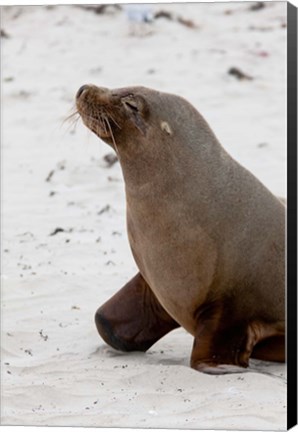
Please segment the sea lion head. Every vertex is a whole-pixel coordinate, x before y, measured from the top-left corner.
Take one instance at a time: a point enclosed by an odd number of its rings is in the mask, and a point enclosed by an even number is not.
[[[77,108],[84,124],[101,139],[114,148],[117,153],[121,153],[133,150],[134,154],[144,150],[147,145],[153,146],[165,141],[171,141],[178,133],[181,137],[188,133],[191,120],[195,123],[195,116],[200,114],[183,98],[143,87],[130,87],[113,90],[93,85],[83,85],[78,91],[76,97]]]

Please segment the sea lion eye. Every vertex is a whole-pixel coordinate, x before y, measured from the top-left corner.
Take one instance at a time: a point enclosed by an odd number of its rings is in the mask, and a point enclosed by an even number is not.
[[[130,97],[125,97],[127,98],[123,98],[122,101],[123,103],[126,107],[127,108],[133,111],[138,112],[139,110],[138,106],[137,101]]]

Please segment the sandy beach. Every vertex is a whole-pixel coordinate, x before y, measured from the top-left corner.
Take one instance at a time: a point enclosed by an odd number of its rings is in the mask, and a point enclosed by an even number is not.
[[[171,16],[156,18],[151,24],[141,25],[130,22],[127,8],[110,6],[101,12],[81,6],[14,6],[1,8],[1,73],[2,212],[1,357],[1,425],[124,427],[153,428],[258,430],[284,430],[286,426],[286,365],[252,360],[244,373],[215,376],[199,373],[188,367],[193,338],[182,329],[175,330],[159,341],[146,353],[121,353],[107,346],[99,336],[94,325],[94,314],[97,308],[130,279],[138,271],[129,247],[126,231],[124,183],[119,163],[109,164],[104,157],[112,151],[79,121],[64,121],[74,111],[75,95],[80,86],[87,83],[113,88],[131,85],[141,85],[183,96],[201,112],[226,150],[257,177],[276,195],[286,198],[286,2],[267,3],[260,9],[244,3],[156,4],[149,7],[152,16],[166,10]],[[235,67],[244,74],[243,80],[228,72]]]

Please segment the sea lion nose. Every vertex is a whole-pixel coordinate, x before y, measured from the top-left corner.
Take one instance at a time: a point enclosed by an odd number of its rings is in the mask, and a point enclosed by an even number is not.
[[[86,90],[90,87],[88,85],[84,85],[80,87],[76,95],[76,98],[79,98],[85,90]]]

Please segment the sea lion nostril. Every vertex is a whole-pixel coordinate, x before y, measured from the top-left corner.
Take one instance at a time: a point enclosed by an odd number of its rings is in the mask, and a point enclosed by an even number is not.
[[[77,93],[76,98],[79,98],[86,89],[88,89],[89,86],[88,85],[84,85],[80,87]]]

